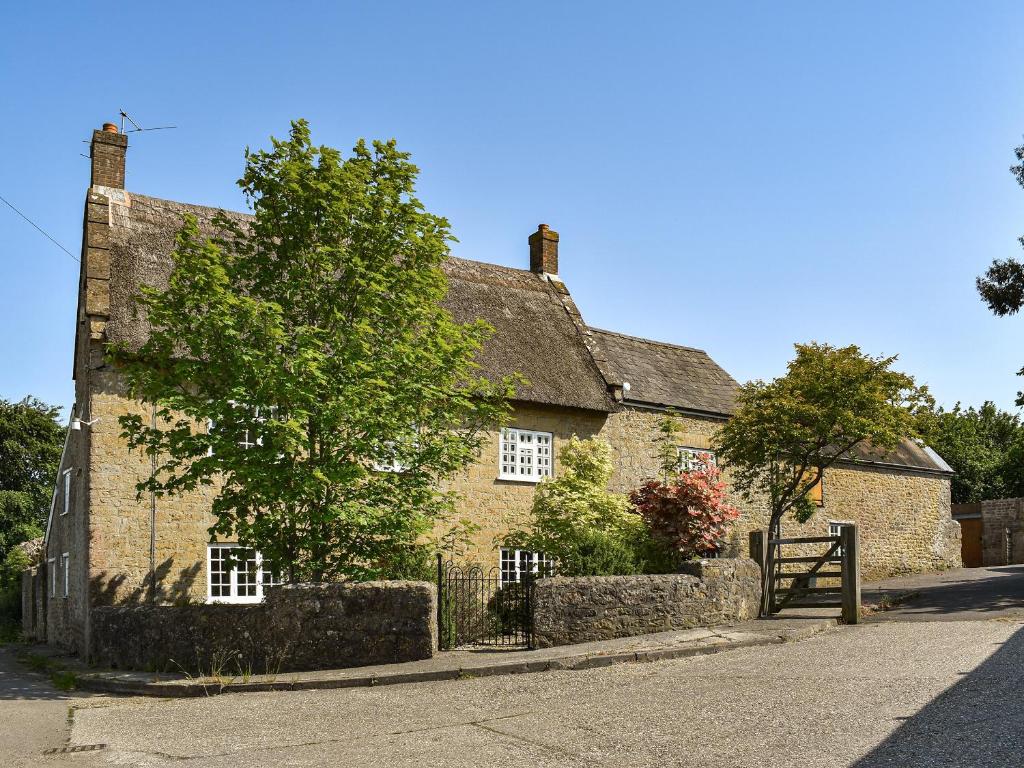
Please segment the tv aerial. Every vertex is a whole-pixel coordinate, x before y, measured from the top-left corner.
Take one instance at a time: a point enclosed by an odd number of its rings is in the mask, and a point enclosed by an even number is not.
[[[129,132],[139,132],[161,130],[174,129],[178,126],[167,126],[151,127],[145,128],[141,126],[135,121],[122,109],[119,112],[121,119],[120,129],[122,134]],[[125,130],[125,119],[134,127],[131,129]]]

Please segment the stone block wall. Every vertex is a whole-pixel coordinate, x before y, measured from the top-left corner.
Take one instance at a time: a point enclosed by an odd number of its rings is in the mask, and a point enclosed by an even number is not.
[[[534,594],[534,633],[538,647],[547,647],[728,623],[750,619],[757,615],[760,590],[760,568],[750,559],[717,559],[688,564],[687,573],[649,576],[556,577],[537,580]]]
[[[436,650],[436,587],[426,582],[369,582],[350,584],[295,585],[272,589],[263,603],[255,605],[205,604],[174,606],[114,606],[95,608],[92,617],[90,663],[116,668],[208,674],[219,669],[226,675],[265,674],[402,662],[430,658]]]
[[[994,566],[1019,563],[1024,562],[1024,497],[981,501],[982,535],[982,563],[986,566]]]
[[[486,568],[498,566],[498,548],[510,531],[524,524],[532,505],[536,482],[500,480],[498,431],[490,431],[478,460],[446,485],[446,489],[457,494],[456,519],[466,519],[472,522],[475,528],[464,550],[457,559],[479,564]],[[562,446],[574,435],[584,439],[597,435],[605,424],[606,415],[599,412],[515,402],[509,427],[550,432],[553,436],[554,472],[556,477],[561,469]],[[437,533],[441,534],[451,523],[438,525]]]

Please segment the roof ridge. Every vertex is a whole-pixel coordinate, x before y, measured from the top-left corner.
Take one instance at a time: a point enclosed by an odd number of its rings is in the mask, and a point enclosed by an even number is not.
[[[709,356],[706,350],[699,348],[686,346],[678,344],[631,335],[605,329],[590,326],[591,330],[598,333],[602,333],[632,340],[639,341],[651,344],[655,344],[666,347],[702,353]]]
[[[222,212],[234,216],[243,216],[249,218],[254,218],[254,213],[247,211],[239,211],[221,206],[200,204],[158,197],[142,193],[124,190],[131,197],[136,197],[159,203],[165,203],[177,206],[184,206],[207,210],[213,212]],[[447,260],[509,271],[521,274],[534,274],[531,270],[509,266],[492,262],[466,258],[449,254]]]

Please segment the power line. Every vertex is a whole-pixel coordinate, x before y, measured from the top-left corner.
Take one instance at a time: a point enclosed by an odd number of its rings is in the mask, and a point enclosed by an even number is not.
[[[1,195],[0,200],[4,203],[42,234],[78,263],[80,259],[44,230],[30,219]]]

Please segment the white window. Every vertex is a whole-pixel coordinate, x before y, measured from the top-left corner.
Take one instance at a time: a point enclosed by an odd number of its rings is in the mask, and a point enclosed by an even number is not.
[[[695,448],[686,446],[677,446],[677,453],[679,458],[678,469],[681,472],[686,472],[702,470],[706,469],[711,466],[716,466],[716,462],[714,453],[706,449]]]
[[[259,552],[242,548],[235,544],[209,544],[208,549],[208,602],[256,603],[263,599],[266,588],[284,583],[263,560]]]
[[[499,479],[536,482],[553,474],[553,442],[552,433],[510,428],[503,428],[500,437],[499,468]]]
[[[829,521],[828,525],[829,529],[828,535],[831,537],[839,537],[841,532],[842,527],[852,524],[847,521]],[[834,555],[837,558],[842,556],[842,546],[836,548]]]
[[[57,575],[56,558],[49,558],[47,561],[47,573],[49,581],[49,597],[56,597],[57,591]]]
[[[519,583],[524,574],[542,575],[553,575],[555,563],[554,559],[541,552],[533,552],[526,550],[502,548],[500,554],[501,584]]]
[[[69,553],[63,553],[61,557],[61,568],[63,576],[63,597],[68,599],[69,593]]]
[[[259,407],[245,410],[251,410],[251,420],[252,428],[241,429],[238,436],[238,446],[247,449],[257,445],[262,445],[263,441],[262,435],[258,425],[264,424],[269,419],[276,418],[278,409],[275,405],[261,410]],[[212,434],[217,428],[217,423],[213,420],[207,420],[207,432]],[[229,405],[239,410],[243,410],[243,406],[233,401]],[[208,455],[213,456],[213,450],[212,445],[208,450]]]
[[[72,472],[73,471],[70,467],[63,472],[63,508],[62,515],[67,515],[70,510],[70,504]]]

